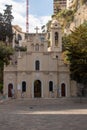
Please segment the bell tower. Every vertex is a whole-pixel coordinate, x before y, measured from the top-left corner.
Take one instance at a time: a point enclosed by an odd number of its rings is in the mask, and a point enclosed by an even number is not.
[[[62,40],[61,27],[57,20],[52,20],[50,32],[50,42],[51,50],[54,51],[61,52],[62,50]]]

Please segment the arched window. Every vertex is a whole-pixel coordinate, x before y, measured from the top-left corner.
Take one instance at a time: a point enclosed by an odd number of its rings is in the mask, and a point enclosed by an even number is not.
[[[34,49],[34,44],[32,42],[31,47],[32,52]]]
[[[26,82],[24,80],[22,83],[22,92],[26,92]]]
[[[41,40],[41,42],[44,42],[44,37],[42,35]]]
[[[51,81],[49,81],[49,91],[53,91],[53,82]]]
[[[37,43],[35,46],[35,51],[39,51],[39,45]]]
[[[18,36],[18,40],[22,40],[22,37],[19,33]]]
[[[58,32],[55,32],[55,46],[58,46]]]
[[[35,70],[40,70],[40,64],[39,60],[36,60],[35,65]]]

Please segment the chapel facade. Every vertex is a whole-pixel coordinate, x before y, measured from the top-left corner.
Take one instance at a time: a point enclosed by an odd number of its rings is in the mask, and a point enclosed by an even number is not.
[[[16,58],[16,62],[15,64],[12,62],[7,66],[4,67],[4,94],[7,94],[7,97],[12,97],[12,91],[10,90],[14,89],[16,99],[17,98],[22,98],[20,97],[29,98],[51,98],[66,97],[70,97],[70,78],[69,67],[68,65],[64,63],[64,60],[62,54],[62,38],[61,27],[58,22],[57,20],[52,20],[49,36],[50,46],[48,47],[47,33],[38,33],[38,28],[36,29],[36,33],[29,33],[28,38],[26,41],[27,49],[27,51],[22,53],[19,53],[17,57]]]

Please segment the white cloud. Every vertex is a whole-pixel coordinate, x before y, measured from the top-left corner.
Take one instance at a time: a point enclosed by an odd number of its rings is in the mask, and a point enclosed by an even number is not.
[[[19,25],[22,29],[24,31],[26,31],[26,2],[23,0],[20,1],[22,2],[17,2],[13,0],[2,0],[4,1],[0,1],[0,12],[4,11],[2,10],[5,9],[5,4],[8,4],[9,6],[9,2],[11,6],[12,4],[12,14],[14,17],[14,19],[12,23],[15,25]],[[29,17],[29,32],[35,32],[34,28],[37,26],[40,28],[41,28],[41,26],[45,25],[48,21],[49,20],[52,18],[49,16],[41,16],[43,17],[38,16],[40,17],[33,15],[30,14]],[[41,33],[41,30],[40,31]]]
[[[49,19],[50,21],[51,17],[49,16],[45,16],[39,17],[32,15],[30,15],[29,18],[30,24],[29,22],[30,30],[29,28],[30,32],[34,32],[35,30],[34,29],[37,25],[39,28],[39,32],[41,32],[41,27],[47,23]]]

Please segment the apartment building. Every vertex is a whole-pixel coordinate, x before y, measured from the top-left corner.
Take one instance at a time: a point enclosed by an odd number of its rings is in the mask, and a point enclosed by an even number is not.
[[[67,4],[67,0],[54,0],[53,2],[53,6],[54,14],[55,14],[61,10],[61,9],[65,9]]]

